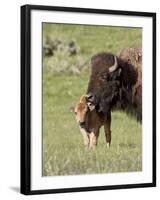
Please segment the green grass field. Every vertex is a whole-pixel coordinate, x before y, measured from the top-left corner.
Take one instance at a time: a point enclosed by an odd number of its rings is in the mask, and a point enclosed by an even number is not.
[[[72,40],[75,41],[79,49],[78,53],[74,56],[68,56],[68,54],[65,50],[57,51],[55,52],[54,56],[43,58],[43,167],[42,172],[43,176],[68,175],[83,174],[100,173],[123,172],[139,171],[142,170],[142,126],[132,117],[118,111],[112,113],[112,143],[110,148],[106,147],[103,127],[101,130],[98,146],[94,149],[88,150],[83,147],[83,140],[74,116],[70,109],[78,101],[80,96],[86,92],[89,76],[88,62],[84,67],[81,71],[77,73],[76,68],[76,63],[83,63],[83,61],[89,61],[90,57],[100,51],[109,51],[117,54],[123,47],[133,47],[141,46],[142,36],[142,29],[86,26],[64,25],[43,24],[43,42],[48,36],[53,40],[60,40],[67,44],[67,42]]]

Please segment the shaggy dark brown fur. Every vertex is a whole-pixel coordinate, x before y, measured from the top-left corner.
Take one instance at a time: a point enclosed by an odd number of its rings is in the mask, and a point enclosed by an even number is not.
[[[125,48],[119,53],[119,57],[129,63],[133,65],[135,70],[137,74],[136,82],[133,87],[132,96],[132,105],[134,106],[134,110],[133,110],[137,115],[138,122],[142,120],[142,49],[140,48]]]

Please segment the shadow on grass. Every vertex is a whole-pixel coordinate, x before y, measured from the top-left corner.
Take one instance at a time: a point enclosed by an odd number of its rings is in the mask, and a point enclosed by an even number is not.
[[[17,186],[10,186],[9,189],[17,193],[20,193],[20,188]]]
[[[136,144],[132,143],[127,143],[129,144],[124,143],[120,143],[119,146],[123,148],[136,148]]]

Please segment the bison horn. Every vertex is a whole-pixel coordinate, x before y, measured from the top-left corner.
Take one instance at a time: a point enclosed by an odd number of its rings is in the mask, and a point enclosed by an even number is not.
[[[114,65],[112,65],[109,69],[109,71],[110,73],[116,70],[118,66],[117,61],[117,59],[115,55],[114,57],[114,61],[115,59]]]

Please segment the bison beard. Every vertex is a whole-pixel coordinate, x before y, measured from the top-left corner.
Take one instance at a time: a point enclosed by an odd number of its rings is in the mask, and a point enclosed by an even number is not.
[[[139,70],[141,70],[141,66],[139,65],[140,69],[136,69],[132,64],[127,62],[123,59],[117,57],[117,68],[114,69],[114,71],[110,72],[109,69],[114,63],[114,55],[107,53],[100,53],[93,57],[91,61],[91,73],[90,80],[88,86],[87,93],[88,101],[94,104],[97,110],[105,114],[106,116],[110,114],[111,110],[116,109],[122,109],[136,116],[137,120],[141,122],[142,118],[142,87],[141,80],[139,80]]]

